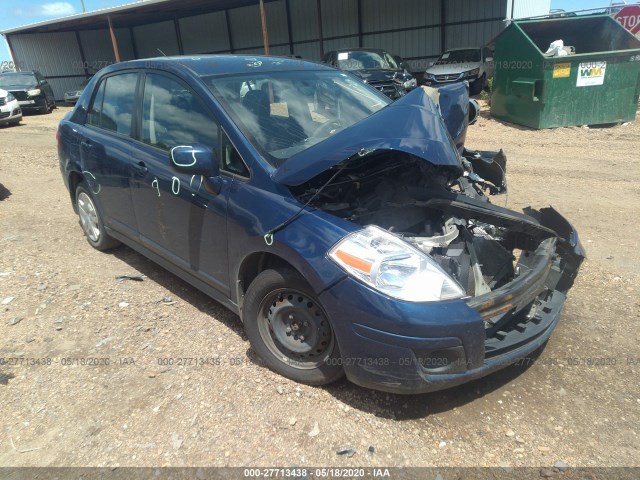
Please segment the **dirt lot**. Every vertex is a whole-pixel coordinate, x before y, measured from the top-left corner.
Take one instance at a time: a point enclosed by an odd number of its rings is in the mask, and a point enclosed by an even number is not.
[[[150,466],[154,465],[367,466],[549,466],[560,460],[572,466],[640,466],[640,349],[637,342],[640,311],[638,216],[640,209],[640,123],[610,128],[568,128],[533,132],[483,117],[469,131],[467,145],[480,149],[503,148],[508,156],[509,208],[554,205],[577,226],[589,256],[570,295],[560,325],[540,355],[526,364],[513,366],[480,381],[440,393],[410,397],[396,396],[365,390],[343,381],[323,389],[297,385],[265,369],[252,353],[237,316],[127,247],[106,255],[92,249],[84,239],[59,173],[54,128],[68,108],[60,107],[50,115],[25,117],[20,127],[0,128],[0,182],[11,194],[0,202],[0,337],[0,401],[4,409],[0,426],[0,466]],[[208,366],[159,365],[158,358],[219,358]],[[146,274],[144,282],[115,280],[121,274]],[[110,359],[110,365],[82,365],[85,358]],[[344,446],[357,450],[350,459],[335,452]]]

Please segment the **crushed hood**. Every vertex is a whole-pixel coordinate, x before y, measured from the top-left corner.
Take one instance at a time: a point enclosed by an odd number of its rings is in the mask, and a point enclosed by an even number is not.
[[[289,186],[297,186],[313,178],[324,171],[359,153],[370,153],[383,150],[396,150],[416,156],[438,166],[462,168],[460,158],[436,105],[425,88],[417,88],[405,96],[357,123],[289,158],[273,173],[273,180]]]

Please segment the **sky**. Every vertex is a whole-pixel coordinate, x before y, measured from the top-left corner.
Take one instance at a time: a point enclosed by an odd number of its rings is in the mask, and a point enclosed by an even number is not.
[[[18,2],[11,0],[0,0],[0,8],[2,12],[0,19],[0,31],[11,28],[37,22],[54,19],[83,12],[81,0],[56,1],[40,0],[22,0]],[[551,9],[563,9],[567,11],[605,6],[609,4],[609,0],[551,0]],[[135,0],[84,0],[86,11],[90,11],[130,3]],[[11,58],[3,36],[0,40],[0,66],[2,61],[8,62]]]
[[[0,10],[3,12],[0,15],[0,31],[12,28],[42,21],[50,20],[70,15],[77,14],[82,12],[82,2],[78,0],[59,1],[53,0],[22,0],[18,1],[12,0],[0,0]],[[84,0],[86,11],[91,11],[104,8],[131,3],[136,0]],[[11,59],[5,39],[1,36],[0,41],[0,66],[2,61],[10,61]]]

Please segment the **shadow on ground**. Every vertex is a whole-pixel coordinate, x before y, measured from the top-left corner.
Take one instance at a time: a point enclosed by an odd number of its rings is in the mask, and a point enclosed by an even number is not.
[[[412,420],[447,411],[462,406],[486,395],[508,384],[524,373],[536,360],[544,349],[545,345],[528,356],[526,362],[520,362],[507,367],[486,377],[449,389],[425,394],[413,395],[400,395],[374,391],[357,386],[345,380],[324,388],[337,399],[355,409],[373,414],[379,417],[398,420]]]
[[[1,373],[0,371],[0,385],[8,385],[9,381],[10,380],[16,377],[15,376],[13,373]]]
[[[151,260],[127,246],[121,246],[109,252],[116,257],[129,265],[134,269],[170,292],[172,297],[180,299],[196,307],[199,311],[212,317],[211,319],[222,323],[244,340],[246,339],[240,318],[219,303]],[[122,272],[122,274],[129,274],[133,272]]]
[[[533,364],[545,346],[528,356],[527,361],[509,366],[488,376],[451,389],[421,395],[401,395],[384,393],[360,387],[344,379],[323,387],[326,391],[338,400],[356,410],[371,413],[379,417],[400,420],[412,420],[447,411],[474,401],[511,382],[526,371]],[[128,247],[122,246],[112,251],[113,255],[170,292],[174,296],[192,305],[202,312],[212,317],[212,321],[220,321],[243,340],[247,341],[240,318],[220,304],[170,272]],[[264,361],[247,344],[246,358],[257,367],[266,368]]]
[[[11,192],[5,187],[0,183],[0,201],[4,200],[10,196],[11,194]]]

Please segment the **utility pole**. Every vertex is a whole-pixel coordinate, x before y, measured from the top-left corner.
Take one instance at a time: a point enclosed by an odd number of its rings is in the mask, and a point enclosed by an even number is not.
[[[264,55],[269,55],[269,45],[266,13],[264,4],[264,0],[260,0],[260,10],[263,40]]]

